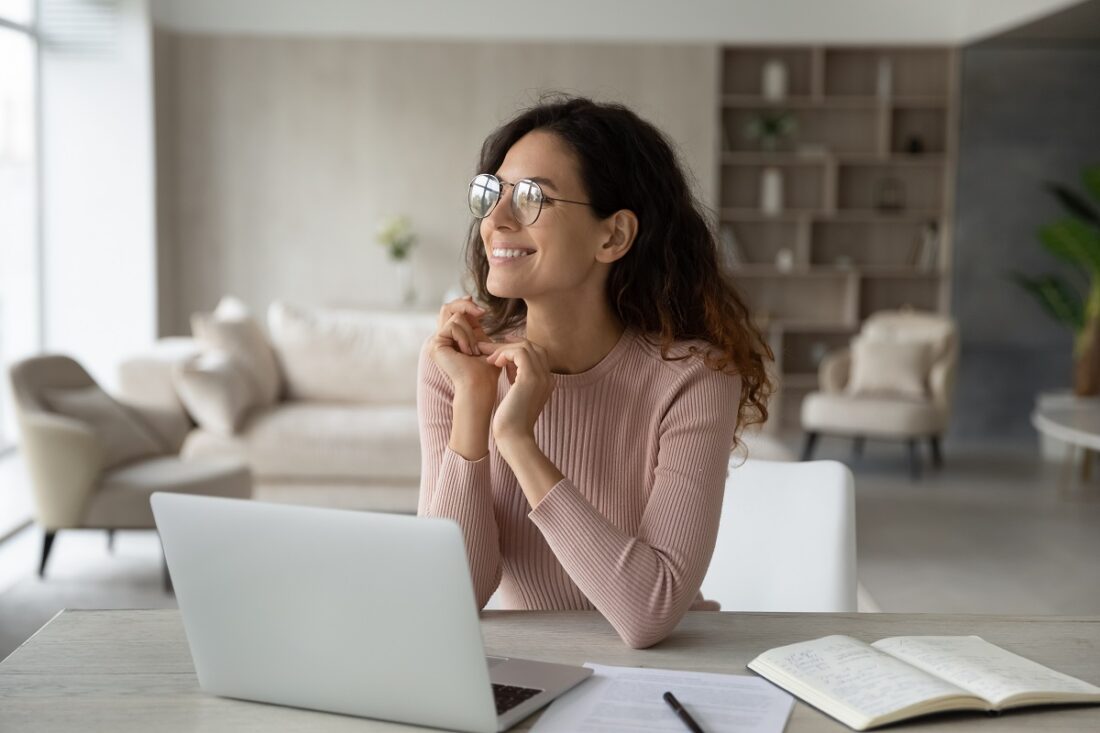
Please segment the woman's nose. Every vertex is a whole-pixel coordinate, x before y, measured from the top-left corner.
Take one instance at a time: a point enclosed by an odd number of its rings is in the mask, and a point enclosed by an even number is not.
[[[500,199],[485,221],[494,229],[518,229],[520,225],[516,219],[512,210],[511,197],[511,189],[506,189],[501,195]]]

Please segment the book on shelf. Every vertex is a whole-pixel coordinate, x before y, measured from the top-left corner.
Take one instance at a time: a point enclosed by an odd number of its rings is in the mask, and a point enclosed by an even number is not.
[[[1022,706],[1076,703],[1100,703],[1100,687],[1051,669],[992,644],[977,636],[907,636],[887,638],[868,644],[848,636],[834,635],[767,650],[747,665],[749,669],[855,730],[864,730],[923,715],[946,711],[999,711]]]
[[[939,253],[940,245],[938,224],[934,221],[929,221],[922,226],[918,235],[915,239],[910,255],[909,264],[917,269],[928,271],[935,269]]]

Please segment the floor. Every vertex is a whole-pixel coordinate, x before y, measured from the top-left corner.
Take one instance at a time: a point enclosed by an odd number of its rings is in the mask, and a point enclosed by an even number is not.
[[[901,444],[867,443],[862,460],[851,462],[849,442],[823,437],[815,457],[849,461],[856,476],[859,578],[883,611],[1018,614],[1100,615],[1100,486],[1077,487],[1069,494],[1059,493],[1060,465],[1041,463],[1036,446],[949,442],[945,447],[946,466],[939,472],[929,471],[918,481],[910,480],[905,449]],[[44,581],[35,575],[42,537],[34,526],[19,530],[0,546],[0,660],[62,608],[174,607],[174,598],[163,590],[159,542],[153,532],[119,532],[114,553],[108,553],[105,532],[77,531],[59,533]],[[29,506],[26,478],[16,457],[0,461],[0,504],[26,516]],[[15,514],[3,514],[10,524]],[[798,436],[787,437],[793,447]]]

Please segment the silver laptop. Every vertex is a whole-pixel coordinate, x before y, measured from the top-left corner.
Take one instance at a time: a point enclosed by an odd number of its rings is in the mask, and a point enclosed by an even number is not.
[[[151,500],[201,689],[216,695],[477,733],[504,731],[592,674],[587,668],[486,656],[460,528],[449,520],[293,506],[239,500],[156,493]]]

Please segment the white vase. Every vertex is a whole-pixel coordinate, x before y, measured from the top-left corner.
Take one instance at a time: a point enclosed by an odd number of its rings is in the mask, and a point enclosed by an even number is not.
[[[768,215],[777,215],[782,213],[784,205],[783,197],[783,172],[777,167],[767,167],[761,172],[760,189],[760,205],[762,212]]]
[[[400,259],[394,261],[396,268],[396,280],[398,284],[398,289],[399,305],[404,306],[411,306],[416,304],[416,295],[413,274],[412,263],[407,259]]]
[[[893,90],[893,77],[892,62],[890,58],[886,57],[880,57],[878,61],[876,76],[876,95],[879,99],[884,100],[888,99],[892,96]]]
[[[762,66],[762,90],[764,98],[771,101],[783,100],[787,94],[787,69],[783,62],[777,59],[770,59]]]

